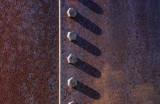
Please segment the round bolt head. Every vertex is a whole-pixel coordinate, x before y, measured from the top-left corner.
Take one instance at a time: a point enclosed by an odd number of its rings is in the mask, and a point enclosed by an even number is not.
[[[77,80],[72,77],[69,79],[68,78],[68,83],[67,81],[68,86],[73,88],[73,87],[77,86]]]
[[[77,38],[77,33],[75,32],[68,32],[67,37],[69,40],[70,41],[75,41]]]
[[[75,64],[77,62],[77,58],[72,54],[70,54],[67,58],[68,63],[71,64]]]
[[[67,104],[75,104],[74,101],[72,101]]]
[[[77,13],[75,9],[71,8],[69,8],[67,12],[68,17],[76,17]]]

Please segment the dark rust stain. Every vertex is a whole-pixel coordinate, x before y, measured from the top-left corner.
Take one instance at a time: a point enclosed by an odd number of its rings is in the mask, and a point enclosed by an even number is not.
[[[0,104],[57,104],[58,102],[58,43],[58,10],[57,12],[58,4],[58,0],[33,0],[35,1],[29,0],[2,0],[0,3],[0,62]]]

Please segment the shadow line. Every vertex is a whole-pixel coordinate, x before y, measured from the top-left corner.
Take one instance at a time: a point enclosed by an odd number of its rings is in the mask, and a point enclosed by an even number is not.
[[[73,20],[79,23],[79,24],[87,29],[97,35],[101,35],[102,31],[98,26],[85,17],[78,13],[77,14],[75,18],[72,18]]]
[[[74,43],[88,52],[96,56],[100,56],[101,54],[100,48],[99,50],[97,47],[90,43],[86,40],[82,38],[79,36],[78,36],[76,40],[77,41],[71,41]]]
[[[77,84],[77,86],[73,88],[76,90],[86,95],[91,98],[96,100],[100,98],[100,94],[98,92],[91,88],[78,81]]]
[[[79,59],[76,60],[78,61],[74,64],[73,65],[84,72],[92,76],[97,78],[101,77],[101,72],[94,67],[83,61]]]
[[[79,2],[87,7],[94,12],[98,14],[103,14],[104,11],[103,10],[98,4],[91,0],[78,0]]]

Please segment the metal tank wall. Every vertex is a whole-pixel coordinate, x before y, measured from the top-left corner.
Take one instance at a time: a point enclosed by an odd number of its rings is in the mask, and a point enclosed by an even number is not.
[[[0,3],[0,104],[58,104],[58,0],[1,0]]]
[[[59,42],[58,35],[58,20],[61,19],[61,78],[61,104],[66,104],[73,101],[76,104],[156,104],[160,104],[160,71],[159,67],[160,63],[160,0],[80,0],[61,0],[61,18],[58,17],[58,4],[59,0],[1,0],[0,5],[0,104],[58,104],[58,67]],[[65,37],[68,31],[75,31],[78,35],[78,40],[71,42]],[[74,76],[78,81],[78,85],[73,88],[68,88],[66,80]],[[75,9],[78,13],[75,18],[68,18],[66,12],[70,6]],[[78,59],[78,63],[74,64],[68,64],[66,59],[69,54],[74,54]]]
[[[70,101],[70,104],[160,104],[160,36],[160,0],[61,0],[61,40],[62,49],[61,57],[62,55],[61,68],[61,104],[66,104]],[[75,31],[78,35],[77,40],[72,42],[69,41],[66,36],[69,31]],[[67,64],[67,58],[69,54],[74,54],[78,59],[77,63],[73,64]],[[74,77],[78,82],[77,86],[70,88],[67,85],[67,79],[72,78],[70,77]],[[69,8],[74,8],[77,12],[76,17],[71,18],[67,17],[66,13]]]

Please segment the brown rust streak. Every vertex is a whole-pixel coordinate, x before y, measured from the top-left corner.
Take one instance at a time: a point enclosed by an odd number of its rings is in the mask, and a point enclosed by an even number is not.
[[[1,53],[0,60],[0,103],[3,104],[58,104],[58,10],[57,12],[58,4],[58,0],[2,0],[0,3],[0,55]]]

